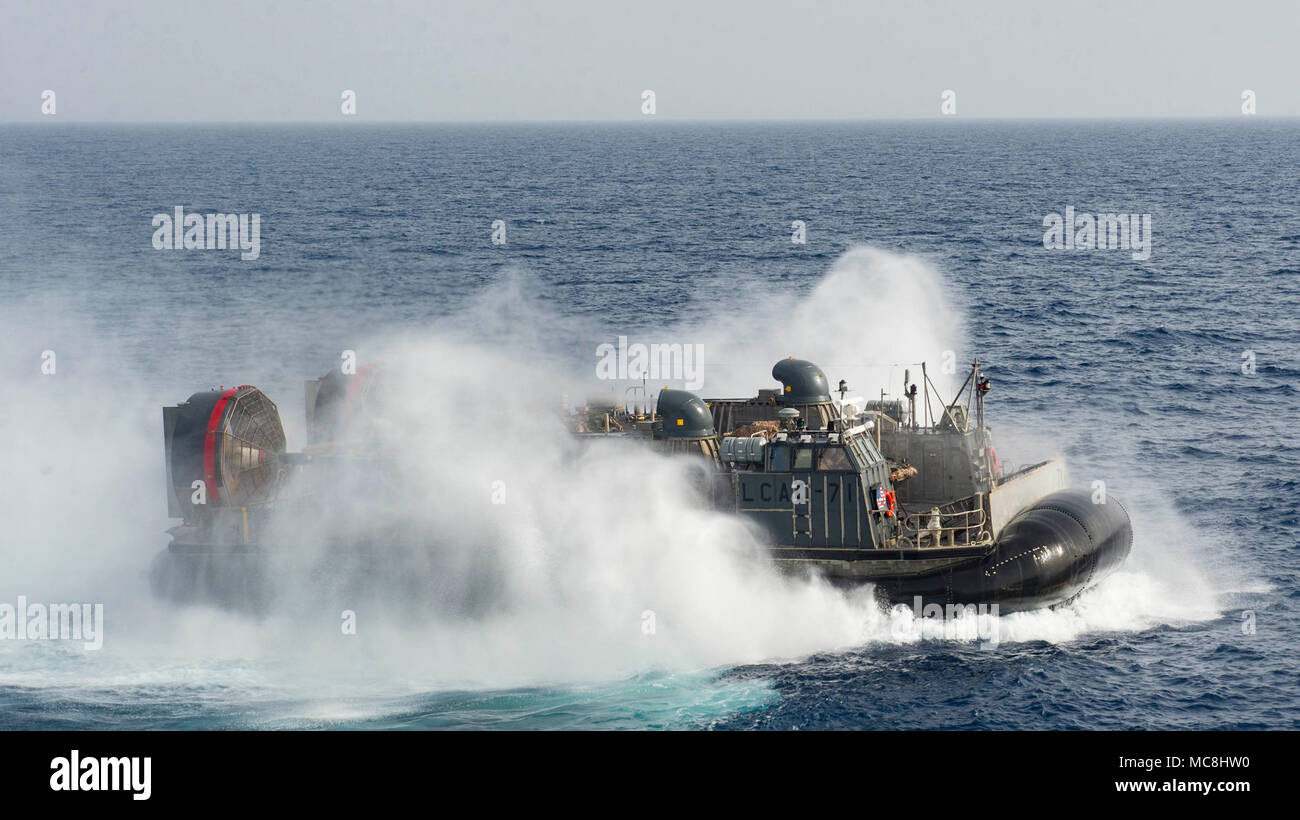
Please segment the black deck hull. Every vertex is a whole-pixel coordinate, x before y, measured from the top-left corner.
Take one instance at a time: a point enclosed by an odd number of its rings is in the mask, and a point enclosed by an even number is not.
[[[814,571],[843,586],[873,584],[879,598],[890,604],[955,606],[997,604],[1000,614],[1064,604],[1107,576],[1125,560],[1133,544],[1130,518],[1121,504],[1112,497],[1096,504],[1087,490],[1068,490],[1050,494],[1020,513],[1002,530],[996,543],[981,550],[966,548],[929,548],[906,551],[860,550],[778,550],[778,558],[787,568]]]

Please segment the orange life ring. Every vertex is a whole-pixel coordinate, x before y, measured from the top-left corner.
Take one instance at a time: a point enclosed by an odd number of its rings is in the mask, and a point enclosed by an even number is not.
[[[886,492],[887,512],[886,510],[886,515],[890,517],[895,517],[896,500],[894,491],[890,490]]]
[[[994,475],[998,475],[1001,471],[999,459],[995,448],[990,445],[988,449],[992,460],[992,471]]]

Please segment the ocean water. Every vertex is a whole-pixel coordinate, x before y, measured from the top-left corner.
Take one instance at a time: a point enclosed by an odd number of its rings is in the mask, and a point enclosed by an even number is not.
[[[1300,728],[1300,122],[1245,119],[1225,122],[859,123],[289,127],[44,125],[0,128],[0,441],[0,600],[103,603],[104,646],[0,639],[0,728],[502,728],[1045,729]],[[640,453],[565,455],[535,420],[567,394],[611,389],[593,380],[597,345],[619,338],[704,345],[704,393],[751,394],[785,354],[812,359],[869,396],[922,358],[948,390],[942,360],[980,358],[994,382],[988,413],[1004,463],[1065,455],[1075,484],[1103,483],[1133,514],[1136,546],[1125,568],[1066,608],[996,618],[996,643],[959,635],[918,637],[914,620],[820,585],[776,577],[747,529],[684,503],[672,465]],[[303,445],[302,380],[324,374],[345,352],[417,362],[425,377],[409,389],[412,434],[407,465],[427,535],[402,607],[340,593],[330,572],[294,577],[269,613],[160,600],[146,582],[150,563],[167,544],[160,408],[216,384],[256,383],[278,401],[292,449]],[[260,213],[260,258],[243,262],[236,251],[154,250],[152,215],[186,212]],[[1151,253],[1044,248],[1044,218],[1065,211],[1151,215]],[[482,401],[481,422],[462,426],[438,418],[451,402]],[[496,475],[508,479],[512,501],[492,508],[486,488]],[[340,632],[342,609],[358,613],[357,634]],[[504,221],[506,242],[493,244],[493,221]]]

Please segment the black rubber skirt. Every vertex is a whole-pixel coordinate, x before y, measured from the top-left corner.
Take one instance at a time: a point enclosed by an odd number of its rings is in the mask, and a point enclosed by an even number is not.
[[[916,604],[963,605],[997,604],[1000,613],[1048,607],[1068,601],[1113,572],[1126,558],[1132,547],[1132,529],[1128,513],[1114,497],[1106,497],[1103,503],[1094,503],[1092,493],[1086,490],[1066,490],[1049,495],[1017,515],[1003,530],[994,549],[986,557],[930,574],[883,581],[876,586],[879,594],[893,604]]]

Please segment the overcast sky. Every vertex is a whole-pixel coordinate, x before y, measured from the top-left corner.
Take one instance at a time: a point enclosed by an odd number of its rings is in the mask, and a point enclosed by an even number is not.
[[[1295,0],[1094,1],[1074,4],[1063,0],[775,2],[764,0],[555,0],[529,3],[506,0],[347,2],[244,0],[180,2],[176,0],[0,0],[0,121],[41,121],[42,91],[54,90],[57,120],[130,121],[339,121],[342,91],[356,91],[356,121],[633,120],[642,118],[642,91],[654,90],[658,119],[887,118],[939,117],[942,91],[954,90],[958,117],[1241,117],[1243,89],[1254,90],[1260,116],[1300,116],[1300,3]]]

